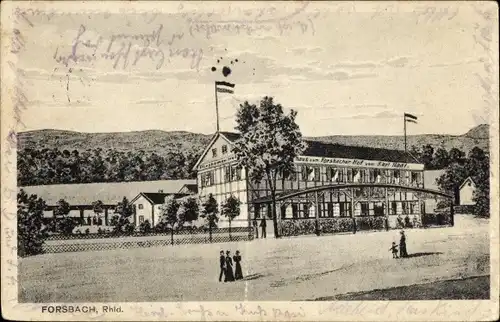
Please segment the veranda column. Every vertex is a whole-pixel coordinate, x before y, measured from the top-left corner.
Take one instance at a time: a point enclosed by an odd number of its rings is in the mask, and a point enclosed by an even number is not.
[[[319,204],[318,197],[318,193],[316,190],[315,195],[315,200],[314,204],[315,210],[315,217],[316,231],[316,235],[320,235],[319,217]]]
[[[390,230],[389,229],[389,206],[388,193],[388,189],[386,186],[385,191],[385,207],[386,231]]]
[[[355,216],[354,205],[354,188],[351,188],[351,216],[353,223],[353,233],[355,234],[357,229],[356,224]]]

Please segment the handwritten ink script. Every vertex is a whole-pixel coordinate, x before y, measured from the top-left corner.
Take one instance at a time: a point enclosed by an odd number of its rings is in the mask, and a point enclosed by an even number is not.
[[[314,20],[320,15],[319,11],[306,12],[309,2],[304,2],[291,13],[280,16],[277,15],[277,8],[272,6],[261,8],[242,9],[237,7],[233,8],[230,4],[227,9],[220,12],[199,13],[190,16],[186,13],[182,14],[189,24],[189,34],[194,37],[201,35],[209,39],[215,34],[220,33],[231,33],[251,35],[258,35],[267,32],[277,31],[280,36],[297,30],[303,34],[308,33],[315,34]],[[219,17],[230,17],[235,16],[238,18],[216,18]]]
[[[109,40],[105,40],[101,35],[94,38],[87,31],[88,27],[81,25],[72,44],[70,53],[62,53],[58,47],[53,56],[55,61],[67,67],[71,63],[91,63],[101,60],[111,61],[112,65],[114,69],[126,69],[129,65],[134,66],[144,60],[154,63],[157,70],[158,70],[173,57],[190,58],[190,68],[199,70],[201,61],[203,57],[203,49],[197,48],[177,47],[175,42],[185,37],[183,32],[171,34],[168,38],[164,38],[164,26],[160,23],[149,33],[144,34],[120,33],[112,34]]]

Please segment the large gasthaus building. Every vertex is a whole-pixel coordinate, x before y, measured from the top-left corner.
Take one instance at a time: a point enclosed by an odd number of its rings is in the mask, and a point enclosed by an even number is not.
[[[391,228],[396,228],[396,219],[400,216],[411,216],[412,222],[419,221],[426,210],[426,200],[449,196],[424,188],[424,165],[404,151],[341,145],[305,140],[307,147],[303,155],[295,159],[295,174],[290,178],[277,178],[277,207],[278,221],[348,217],[384,217]],[[236,158],[232,151],[233,142],[239,138],[239,134],[228,132],[218,132],[213,137],[196,164],[198,190],[200,199],[205,200],[209,194],[213,195],[220,206],[231,194],[241,201],[240,215],[233,220],[232,227],[249,226],[254,218],[272,218],[270,193],[265,180],[258,184],[253,183],[247,177],[245,169],[237,169]],[[229,224],[222,216],[218,227],[225,227]]]

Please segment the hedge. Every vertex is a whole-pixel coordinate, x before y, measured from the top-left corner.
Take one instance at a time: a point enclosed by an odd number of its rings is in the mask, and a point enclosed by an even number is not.
[[[384,216],[369,216],[365,217],[357,217],[355,218],[356,222],[356,226],[357,230],[382,230],[386,229],[386,217]]]
[[[422,225],[425,227],[434,226],[446,226],[451,225],[452,221],[450,213],[429,213],[421,216]]]

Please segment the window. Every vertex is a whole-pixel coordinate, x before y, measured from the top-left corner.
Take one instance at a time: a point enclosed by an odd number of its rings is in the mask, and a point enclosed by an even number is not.
[[[343,173],[342,169],[334,168],[327,168],[327,181],[332,182],[342,182],[343,180]]]
[[[408,214],[408,203],[406,202],[402,202],[402,206],[403,214]]]
[[[351,203],[349,202],[341,202],[340,205],[340,216],[343,217],[350,217],[351,215]]]
[[[370,183],[374,183],[376,180],[375,171],[376,170],[372,169],[367,170],[369,171],[369,181]]]
[[[341,168],[339,169],[338,170],[338,182],[345,182],[344,179],[345,181],[344,176],[344,170],[345,169]]]
[[[217,150],[218,149],[214,148],[212,150],[212,156],[213,158],[217,157]]]
[[[224,182],[228,182],[231,181],[231,167],[225,167],[224,170]]]
[[[353,169],[349,169],[351,168],[347,169],[347,182],[353,182]]]
[[[298,205],[296,204],[292,204],[292,217],[294,218],[298,218]]]
[[[360,203],[361,209],[361,214],[359,215],[364,216],[368,216],[369,212],[369,206],[367,202],[362,202]]]
[[[333,217],[333,205],[332,203],[328,203],[327,206],[327,216],[329,217]]]
[[[222,154],[226,154],[227,152],[227,145],[223,145],[221,149],[222,150]]]
[[[383,216],[384,214],[384,204],[382,202],[378,202],[374,204],[374,215],[377,216]]]
[[[232,166],[231,169],[231,181],[236,181],[241,180],[241,168],[240,168],[236,166]]]
[[[143,204],[138,204],[138,209],[143,209]]]
[[[139,224],[142,224],[144,221],[144,217],[145,216],[141,215],[139,217]]]
[[[392,215],[396,215],[397,213],[397,202],[393,202],[395,201],[391,202],[390,214]]]
[[[210,186],[214,184],[214,172],[212,171],[204,173],[201,176],[201,183],[202,187],[206,187]]]

